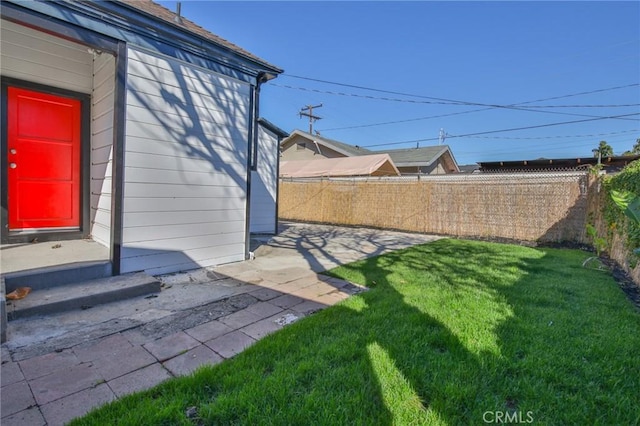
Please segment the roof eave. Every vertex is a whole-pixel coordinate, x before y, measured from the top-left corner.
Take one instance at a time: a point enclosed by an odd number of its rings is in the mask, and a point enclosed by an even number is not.
[[[305,138],[311,142],[319,144],[337,152],[347,157],[352,157],[355,155],[333,144],[329,141],[323,138],[317,138],[310,134],[297,129],[292,132],[288,138],[282,141],[283,145],[287,143],[291,139],[297,135]],[[363,150],[362,154],[357,155],[366,155],[371,153],[369,150],[365,151]]]
[[[112,4],[116,4],[125,8],[138,14],[144,15],[155,22],[193,38],[222,50],[228,54],[235,56],[265,69],[265,74],[272,76],[269,80],[284,72],[284,70],[262,59],[247,52],[246,53],[239,47],[236,49],[207,38],[187,29],[176,23],[159,18],[141,9],[121,1],[111,1],[107,2],[90,2],[93,3]]]

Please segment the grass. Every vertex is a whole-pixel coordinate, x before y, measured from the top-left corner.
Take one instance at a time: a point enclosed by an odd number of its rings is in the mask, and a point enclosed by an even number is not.
[[[471,241],[443,240],[351,264],[329,271],[330,275],[365,284],[372,289],[294,324],[262,340],[234,358],[214,367],[205,367],[189,377],[173,379],[153,389],[126,397],[97,410],[72,424],[105,425],[253,424],[437,425],[482,424],[502,416],[519,416],[518,421],[539,424],[639,424],[637,392],[640,387],[640,315],[608,274],[580,267],[587,254],[576,250],[542,249]],[[188,407],[197,407],[197,416],[188,419],[185,414]]]

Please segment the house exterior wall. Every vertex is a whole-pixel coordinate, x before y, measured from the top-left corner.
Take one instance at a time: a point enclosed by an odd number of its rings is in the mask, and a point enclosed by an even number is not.
[[[320,146],[320,154],[318,151],[317,145],[300,135],[296,135],[283,146],[281,159],[282,161],[301,160],[311,160],[321,158],[341,158],[346,156],[324,146]]]
[[[1,72],[2,76],[91,95],[91,105],[90,142],[82,149],[90,149],[90,165],[83,170],[89,170],[90,192],[90,233],[93,240],[109,248],[111,235],[111,159],[113,143],[115,72],[115,56],[107,54],[93,55],[86,46],[76,43],[3,19],[1,23]]]
[[[277,219],[276,203],[278,179],[277,172],[278,174],[279,138],[271,132],[267,130],[262,126],[258,126],[258,133],[257,156],[256,170],[251,172],[250,219],[250,232],[257,233],[276,233]]]
[[[114,138],[115,76],[115,56],[108,54],[95,55],[93,62],[93,85],[91,105],[91,162],[90,201],[91,235],[93,240],[105,246],[110,248],[111,234],[112,186],[113,144]]]
[[[69,41],[2,19],[0,25],[1,54],[0,59],[2,75],[63,89],[84,93],[91,93],[93,82],[92,78],[93,58],[85,46]]]
[[[153,273],[170,272],[243,260],[245,255],[248,133],[251,103],[251,85],[161,55],[128,47],[124,169],[124,186],[121,273],[143,270]]]

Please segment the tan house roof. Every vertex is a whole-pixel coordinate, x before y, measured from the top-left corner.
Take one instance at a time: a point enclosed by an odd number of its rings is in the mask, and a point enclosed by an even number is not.
[[[337,177],[360,176],[396,176],[400,175],[388,154],[375,154],[350,157],[308,160],[284,161],[280,162],[280,177]]]

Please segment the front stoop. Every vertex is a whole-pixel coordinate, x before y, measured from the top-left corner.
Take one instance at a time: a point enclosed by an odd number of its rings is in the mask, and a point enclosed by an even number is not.
[[[77,262],[55,266],[44,267],[4,274],[6,288],[6,292],[10,292],[19,287],[30,287],[33,291],[57,286],[83,282],[112,276],[112,265],[110,261],[105,260],[103,261],[93,261]]]
[[[13,301],[6,305],[8,321],[38,315],[43,315],[79,309],[86,309],[98,305],[127,299],[161,291],[161,283],[157,279],[144,273],[135,273],[123,275],[97,279],[76,283],[61,285],[49,288],[34,289],[28,296],[21,300]]]

